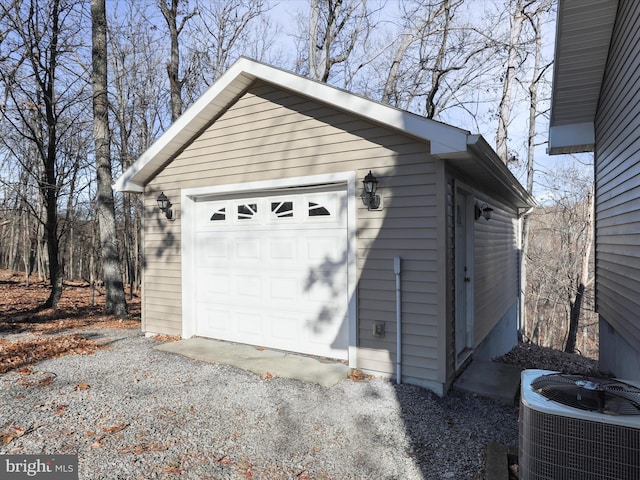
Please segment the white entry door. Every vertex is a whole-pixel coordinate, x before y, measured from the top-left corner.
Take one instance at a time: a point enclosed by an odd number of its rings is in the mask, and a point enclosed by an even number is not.
[[[456,365],[458,366],[464,362],[470,354],[473,346],[473,286],[472,282],[473,276],[473,219],[474,209],[473,196],[458,188],[456,193],[455,216],[455,246],[454,250],[455,266],[455,341]]]
[[[343,359],[348,358],[348,255],[346,191],[344,185],[319,188],[293,189],[238,196],[211,197],[197,201],[195,207],[195,323],[196,335],[304,353]]]

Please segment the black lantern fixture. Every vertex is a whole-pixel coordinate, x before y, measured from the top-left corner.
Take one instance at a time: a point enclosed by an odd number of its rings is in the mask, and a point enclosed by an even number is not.
[[[378,185],[378,181],[376,177],[372,174],[371,169],[363,180],[364,192],[366,195],[366,199],[369,210],[376,209],[380,208],[380,197],[376,193]]]
[[[490,207],[485,203],[480,206],[477,204],[475,204],[475,220],[478,220],[481,216],[485,218],[487,221],[491,219],[492,215],[492,213],[494,209]]]
[[[172,212],[171,208],[172,204],[166,195],[162,192],[157,198],[158,207],[165,215],[168,220],[172,219]]]

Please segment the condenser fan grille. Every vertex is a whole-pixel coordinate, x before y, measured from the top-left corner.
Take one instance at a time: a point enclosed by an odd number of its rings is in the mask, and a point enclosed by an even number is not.
[[[554,373],[541,376],[532,381],[531,388],[542,396],[562,404],[583,410],[594,411],[607,414],[618,415],[640,415],[640,389],[626,383],[613,379]]]

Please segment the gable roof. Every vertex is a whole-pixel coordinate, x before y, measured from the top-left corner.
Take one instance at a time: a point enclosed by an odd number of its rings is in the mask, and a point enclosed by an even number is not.
[[[560,0],[557,13],[555,56],[549,135],[549,154],[575,153],[593,151],[595,142],[594,122],[614,24],[619,0]]]
[[[174,158],[233,104],[256,80],[260,80],[387,127],[398,130],[412,137],[430,142],[431,154],[453,162],[466,162],[465,171],[473,176],[481,176],[490,182],[489,187],[519,207],[533,206],[534,202],[526,191],[480,135],[472,135],[464,130],[361,97],[351,93],[247,58],[241,57],[189,108],[130,166],[115,182],[114,189],[125,192],[142,193],[147,183],[151,180]]]

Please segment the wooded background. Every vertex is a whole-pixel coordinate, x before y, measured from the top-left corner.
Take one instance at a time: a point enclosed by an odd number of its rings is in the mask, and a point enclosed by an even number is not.
[[[0,268],[24,271],[26,283],[33,272],[52,285],[47,307],[55,307],[63,290],[63,279],[104,283],[108,313],[126,315],[125,290],[131,296],[140,289],[141,251],[140,233],[141,203],[137,195],[111,193],[110,182],[133,163],[241,54],[412,112],[476,132],[495,142],[496,152],[540,203],[523,220],[523,295],[526,307],[523,339],[544,345],[594,355],[597,347],[597,320],[593,312],[592,271],[592,173],[588,158],[551,160],[545,154],[554,35],[555,5],[554,0],[312,0],[305,1],[233,0],[83,0],[4,0],[0,9]]]

